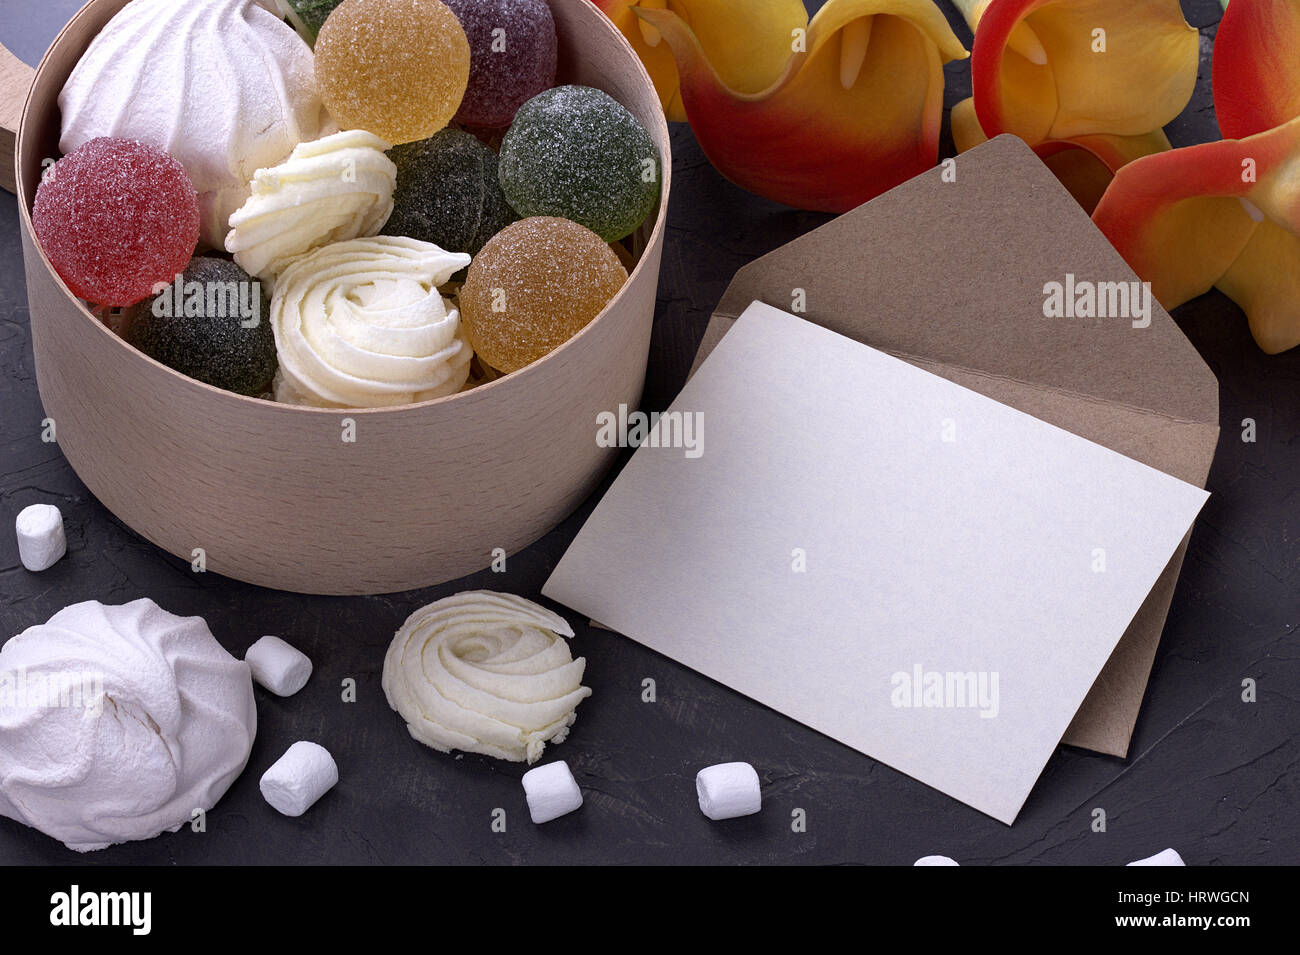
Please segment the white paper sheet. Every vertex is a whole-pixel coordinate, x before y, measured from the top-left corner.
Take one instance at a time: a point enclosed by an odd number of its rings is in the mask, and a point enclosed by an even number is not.
[[[748,308],[668,410],[701,426],[695,447],[640,447],[545,584],[543,594],[1008,824],[1012,822],[1098,673],[1208,497],[1204,491],[908,364],[764,304]]]

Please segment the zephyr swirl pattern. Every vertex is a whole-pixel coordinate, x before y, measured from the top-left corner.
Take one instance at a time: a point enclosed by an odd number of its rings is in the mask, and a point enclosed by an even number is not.
[[[470,261],[469,255],[447,252],[432,244],[409,238],[381,236],[332,244],[295,260],[277,280],[270,311],[280,364],[275,386],[276,401],[342,408],[381,407],[418,402],[457,393],[467,381],[473,353],[460,328],[460,314],[437,290]]]
[[[119,842],[151,838],[189,822],[195,809],[211,810],[246,765],[256,730],[256,712],[250,669],[219,646],[201,617],[176,617],[146,598],[120,606],[106,606],[94,601],[75,604],[13,638],[0,651],[0,814],[36,828],[77,851],[91,851]],[[102,695],[65,694],[57,706],[48,689],[90,673],[102,678]]]
[[[75,68],[58,98],[63,123],[59,148],[64,154],[97,137],[133,138],[166,151],[183,165],[200,196],[203,242],[214,248],[222,248],[230,217],[249,196],[248,184],[257,169],[283,161],[296,145],[335,130],[316,89],[313,52],[291,27],[253,0],[132,0],[101,30]]]
[[[475,590],[440,600],[413,613],[399,629],[386,655],[382,683],[390,705],[406,720],[413,738],[439,751],[463,750],[512,761],[537,762],[547,742],[562,743],[576,718],[576,706],[592,692],[581,684],[586,659],[573,660],[566,640],[574,632],[561,617],[519,596]]]
[[[273,281],[298,256],[331,243],[378,234],[393,211],[397,168],[385,154],[390,144],[365,131],[345,131],[296,147],[288,160],[276,166],[258,170],[251,184],[252,195],[231,218],[225,248],[248,274]]]

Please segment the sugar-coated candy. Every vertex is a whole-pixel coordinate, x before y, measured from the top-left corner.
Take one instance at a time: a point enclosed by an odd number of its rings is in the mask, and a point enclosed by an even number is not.
[[[333,118],[345,129],[364,129],[395,145],[424,139],[446,126],[461,105],[469,80],[470,50],[466,35],[454,13],[440,0],[344,0],[325,20],[315,46],[315,70],[322,97]]]
[[[435,244],[445,250],[476,255],[488,240],[517,218],[499,186],[497,154],[473,135],[458,129],[444,129],[429,139],[396,147],[387,154],[397,167],[397,187],[394,196],[394,210],[383,230],[384,234],[406,236]]]
[[[343,0],[274,0],[274,4],[280,14],[289,20],[302,38],[310,44],[314,44],[321,28],[330,13],[340,4]]]
[[[102,137],[85,143],[51,166],[39,184],[32,214],[33,226],[45,255],[74,294],[97,305],[117,307],[134,305],[151,294],[157,283],[167,281],[186,267],[200,236],[198,195],[181,165],[162,150],[131,140]]]
[[[123,337],[142,352],[189,377],[235,393],[256,396],[268,390],[277,366],[275,343],[270,321],[270,303],[264,287],[236,264],[223,259],[196,257],[152,298],[128,312]]]
[[[519,107],[529,99],[555,84],[558,44],[553,16],[545,0],[445,0],[464,28],[470,44],[471,56],[469,84],[455,120],[468,126],[499,130],[509,125]]]
[[[588,87],[563,86],[542,93],[522,105],[503,140],[500,153],[500,180],[507,199],[521,216],[556,216],[570,219],[592,230],[609,243],[631,234],[654,210],[660,191],[660,157],[648,133],[630,112],[606,93]]]
[[[612,250],[592,231],[565,218],[533,217],[511,224],[490,240],[473,261],[460,295],[463,324],[477,355],[493,368],[507,373],[526,366],[565,343],[597,316],[625,283],[628,274]]]

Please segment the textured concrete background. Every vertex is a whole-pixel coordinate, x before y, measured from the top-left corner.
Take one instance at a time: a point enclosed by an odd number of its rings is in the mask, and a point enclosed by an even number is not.
[[[239,655],[263,633],[281,634],[312,656],[317,670],[306,690],[286,701],[258,690],[260,729],[248,769],[210,816],[206,834],[183,832],[82,857],[15,823],[0,819],[0,861],[26,863],[910,863],[922,854],[946,853],[966,864],[1118,864],[1175,846],[1190,864],[1271,864],[1300,862],[1297,816],[1300,708],[1296,642],[1300,605],[1300,351],[1268,358],[1254,347],[1240,311],[1215,292],[1187,305],[1175,317],[1221,381],[1223,437],[1209,483],[1212,496],[1196,527],[1128,760],[1058,749],[1015,825],[1009,828],[618,636],[590,629],[576,619],[575,652],[588,657],[587,684],[594,688],[568,741],[550,753],[568,760],[587,797],[582,811],[539,828],[529,823],[519,780],[524,768],[474,756],[444,757],[413,742],[384,700],[378,674],[391,634],[411,610],[466,587],[506,588],[533,598],[595,501],[531,549],[511,559],[508,576],[483,574],[442,587],[395,596],[337,599],[278,594],[190,570],[123,527],[88,494],[56,448],[38,440],[42,413],[35,384],[14,199],[0,196],[0,524],[30,502],[56,502],[68,523],[69,557],[41,576],[21,569],[12,533],[0,532],[0,635],[12,635],[80,599],[121,602],[147,595],[175,613],[204,615],[225,647]],[[662,409],[680,388],[708,316],[736,268],[827,220],[760,201],[721,180],[684,126],[674,131],[676,179],[645,406]],[[300,820],[280,817],[261,800],[256,780],[290,743],[315,738],[334,751],[343,776],[338,787]],[[704,764],[733,759],[751,760],[765,784],[763,814],[718,825],[703,819],[695,803],[693,775]],[[73,0],[3,0],[0,40],[33,63],[77,4]],[[1207,60],[1220,10],[1215,0],[1183,4],[1203,37],[1202,77],[1190,107],[1168,128],[1176,146],[1216,137]],[[970,91],[966,66],[949,67],[949,106]],[[1258,681],[1259,702],[1241,703],[1241,681]],[[657,681],[658,703],[639,701],[644,677]],[[497,806],[507,811],[507,832],[491,832],[491,813]],[[357,680],[358,702],[340,702],[340,682]],[[1258,422],[1257,443],[1240,441],[1242,418]],[[1108,832],[1089,831],[1094,808],[1107,811]],[[791,832],[791,812],[806,810],[807,833]],[[969,33],[944,6],[968,46]]]

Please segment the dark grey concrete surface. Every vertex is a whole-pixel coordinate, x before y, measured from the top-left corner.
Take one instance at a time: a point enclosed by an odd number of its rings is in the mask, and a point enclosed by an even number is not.
[[[1128,759],[1117,759],[1063,747],[1053,757],[1015,825],[1009,828],[623,638],[574,622],[594,696],[582,705],[573,735],[550,754],[567,759],[586,795],[583,810],[540,828],[529,823],[519,780],[525,768],[475,756],[445,757],[413,742],[385,701],[378,681],[384,649],[406,614],[434,598],[477,586],[535,596],[594,501],[539,543],[511,560],[505,577],[485,573],[438,588],[392,596],[334,599],[271,592],[211,575],[196,575],[125,528],[88,494],[55,446],[42,444],[14,199],[0,198],[0,524],[30,502],[56,502],[66,514],[70,554],[52,570],[36,576],[20,568],[12,532],[0,531],[0,635],[12,635],[80,599],[119,602],[149,595],[172,612],[204,615],[223,645],[238,656],[264,632],[283,635],[313,657],[317,670],[305,691],[285,701],[258,690],[260,729],[248,769],[210,816],[206,834],[178,833],[81,857],[34,831],[0,819],[0,862],[113,864],[406,863],[909,863],[923,854],[946,853],[966,864],[1120,864],[1173,845],[1191,865],[1300,862],[1297,631],[1300,601],[1300,350],[1269,358],[1254,347],[1239,309],[1215,292],[1178,310],[1178,322],[1220,379],[1223,437],[1209,483],[1212,496],[1196,527]],[[662,409],[679,390],[708,316],[736,268],[826,220],[755,199],[720,179],[684,127],[674,130],[675,182],[645,406]],[[330,747],[342,768],[340,784],[300,820],[279,816],[261,800],[256,780],[290,743],[304,737]],[[718,824],[704,820],[696,805],[692,776],[703,765],[736,758],[754,763],[764,783],[765,809],[759,816]],[[4,0],[0,39],[29,59],[37,57],[75,2]],[[1214,0],[1185,3],[1188,19],[1204,31],[1202,78],[1192,105],[1169,129],[1177,146],[1217,137],[1208,84],[1208,54],[1220,9]],[[949,67],[949,105],[969,92],[964,65]],[[358,702],[342,703],[339,686],[346,677],[357,680]],[[641,703],[641,680],[656,679],[658,702]],[[1258,703],[1241,702],[1242,680],[1257,680]],[[1240,440],[1245,418],[1257,421],[1257,442]],[[490,829],[495,808],[507,810],[507,832]],[[1107,813],[1106,833],[1089,828],[1096,808]],[[795,809],[806,811],[807,832],[790,829]]]

